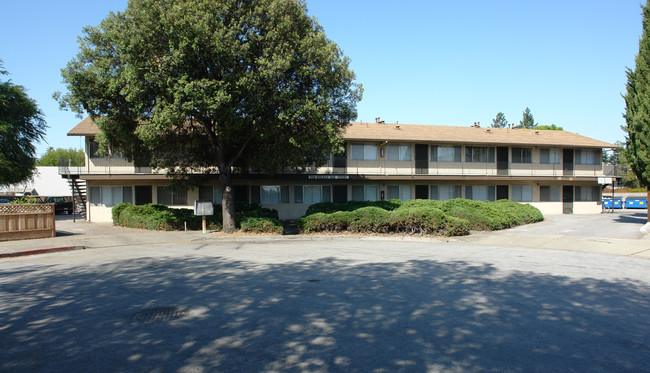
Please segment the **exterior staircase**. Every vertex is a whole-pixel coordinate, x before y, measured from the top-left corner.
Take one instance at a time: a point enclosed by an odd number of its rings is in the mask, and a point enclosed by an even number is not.
[[[68,182],[72,190],[75,212],[76,213],[85,218],[86,218],[87,214],[86,207],[87,198],[86,197],[87,193],[86,182],[85,180],[81,180],[77,178],[72,177],[68,178]]]

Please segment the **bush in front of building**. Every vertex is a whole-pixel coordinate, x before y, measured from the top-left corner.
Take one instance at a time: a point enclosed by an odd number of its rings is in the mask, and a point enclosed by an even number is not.
[[[242,232],[253,233],[262,233],[283,234],[283,225],[279,220],[271,218],[265,217],[247,217],[242,220],[240,224],[240,228]]]
[[[383,201],[350,201],[341,203],[331,202],[321,202],[310,205],[307,210],[305,215],[311,215],[317,213],[324,213],[328,214],[340,211],[353,211],[365,207],[378,207],[385,210],[391,211],[401,206],[402,202],[399,200],[385,200]]]

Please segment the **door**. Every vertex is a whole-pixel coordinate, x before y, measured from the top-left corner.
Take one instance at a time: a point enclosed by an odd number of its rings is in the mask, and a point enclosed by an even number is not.
[[[429,189],[427,185],[416,185],[415,188],[415,199],[428,199],[428,189]]]
[[[572,149],[563,149],[563,175],[566,176],[573,176],[574,162],[574,150]]]
[[[564,185],[563,188],[563,213],[566,214],[572,214],[573,212],[574,191],[574,187],[571,185]]]
[[[333,188],[333,202],[338,203],[343,203],[348,201],[347,194],[347,185],[334,185]]]
[[[415,144],[415,174],[428,174],[429,161],[428,150],[429,146],[425,144]]]
[[[508,175],[509,163],[509,154],[508,147],[497,147],[496,162],[497,160],[497,175]]]
[[[497,185],[496,192],[496,198],[497,200],[504,199],[509,199],[509,194],[508,185]]]
[[[152,186],[148,185],[150,186],[135,186],[135,203],[136,205],[140,205],[152,203]]]

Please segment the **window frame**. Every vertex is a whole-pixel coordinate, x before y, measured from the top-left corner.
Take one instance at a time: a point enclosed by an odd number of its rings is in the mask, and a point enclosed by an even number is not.
[[[485,146],[465,146],[465,163],[496,163],[495,151],[495,147]]]
[[[433,162],[458,163],[462,162],[462,146],[434,145],[430,146],[430,161]],[[451,161],[447,160],[441,160],[439,152],[437,152],[441,149],[451,149],[453,153],[452,159]]]
[[[378,148],[377,144],[357,143],[351,143],[350,146],[350,159],[357,161],[378,161]],[[358,151],[354,152],[356,147],[361,147],[361,154],[362,154],[361,158],[358,158]],[[373,157],[367,158],[368,155],[373,155]]]
[[[522,164],[532,164],[532,157],[533,149],[524,147],[511,147],[511,163]]]
[[[410,162],[412,159],[412,149],[411,145],[407,144],[388,144],[386,147],[386,157],[387,161],[392,162]],[[395,149],[397,152],[397,159],[394,159],[395,155]]]

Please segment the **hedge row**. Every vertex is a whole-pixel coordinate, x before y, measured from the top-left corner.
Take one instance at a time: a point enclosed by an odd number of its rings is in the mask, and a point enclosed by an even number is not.
[[[391,233],[432,234],[449,236],[466,235],[471,230],[499,230],[519,225],[542,221],[544,217],[539,210],[532,206],[506,200],[491,202],[474,201],[462,199],[455,199],[446,201],[424,200],[410,200],[403,203],[395,200],[378,202],[360,202],[338,204],[332,203],[313,204],[308,211],[308,215],[299,220],[300,229],[306,233],[315,232],[338,232]]]
[[[120,203],[112,208],[112,217],[114,225],[132,228],[155,230],[183,230],[186,223],[189,230],[202,230],[202,217],[194,215],[193,210],[182,208],[178,209],[159,204],[134,205],[126,203]],[[236,226],[246,232],[259,233],[282,233],[282,225],[278,218],[278,214],[276,210],[264,208],[253,204],[237,204],[236,208],[235,219]],[[215,214],[206,218],[208,230],[218,230],[222,228],[222,220],[221,205],[214,205]]]

